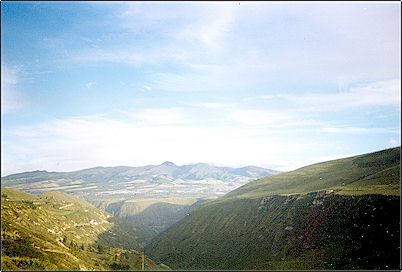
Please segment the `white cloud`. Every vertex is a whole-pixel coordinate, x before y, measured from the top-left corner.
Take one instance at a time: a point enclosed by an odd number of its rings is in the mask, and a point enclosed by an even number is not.
[[[397,146],[397,142],[394,138],[390,138],[388,142],[388,146],[391,148],[396,147]]]
[[[201,15],[199,19],[188,25],[176,35],[179,40],[183,39],[191,42],[195,41],[199,42],[209,49],[214,50],[222,49],[225,43],[225,39],[228,35],[235,22],[236,7],[237,3],[209,3],[205,5],[198,5],[201,10]]]
[[[400,79],[394,79],[388,80],[367,83],[354,86],[345,91],[336,93],[310,93],[298,95],[286,95],[278,96],[278,98],[290,100],[300,106],[303,106],[303,109],[309,111],[338,111],[350,108],[371,107],[386,106],[399,107],[401,102],[401,83]]]
[[[19,108],[23,105],[23,99],[21,94],[16,88],[19,81],[18,72],[16,69],[11,68],[6,65],[2,63],[1,66],[1,113],[4,114]]]
[[[259,67],[256,72],[256,66],[243,60],[235,60],[231,59],[226,64],[224,60],[221,65],[213,64],[205,64],[203,65],[191,63],[191,59],[185,66],[187,69],[185,73],[169,72],[161,72],[156,74],[150,83],[153,88],[165,91],[182,92],[224,92],[249,89],[259,84],[264,84],[266,78],[261,75],[263,68]]]
[[[226,114],[226,117],[230,120],[238,122],[244,125],[249,126],[277,128],[287,128],[318,126],[320,123],[314,120],[308,119],[301,116],[297,116],[293,113],[289,111],[271,111],[265,110],[243,109],[234,110]]]
[[[330,121],[322,121],[317,115],[315,119],[304,116],[303,112],[300,112],[296,109],[290,107],[283,111],[252,109],[242,109],[230,108],[220,113],[225,116],[227,121],[229,120],[248,128],[263,128],[278,132],[280,131],[287,132],[291,131],[289,130],[319,133],[344,134],[354,135],[365,134],[400,134],[400,127],[385,127],[343,126],[333,126]]]
[[[125,49],[119,48],[115,48],[107,49],[105,48],[85,49],[82,51],[77,52],[73,55],[71,59],[78,63],[87,62],[108,62],[123,63],[127,63],[137,65],[143,64],[146,58],[135,49],[137,48],[127,47],[123,48]]]
[[[233,106],[232,104],[223,103],[209,102],[204,102],[206,103],[201,103],[201,107],[202,106],[208,109],[224,109],[229,108]]]
[[[400,129],[398,128],[375,128],[355,127],[323,127],[319,129],[321,130],[320,131],[327,133],[351,134],[387,134],[392,133],[396,134],[400,133]]]
[[[147,85],[143,85],[142,88],[144,91],[151,91],[152,89],[153,88]]]
[[[135,124],[148,126],[153,125],[170,125],[182,123],[184,121],[184,117],[183,110],[176,108],[156,108],[152,109],[146,109],[135,111],[130,112],[124,111],[119,111],[131,117],[135,122]]]
[[[89,82],[85,84],[85,85],[87,89],[91,89],[95,84],[95,82]]]
[[[217,126],[210,122],[196,122],[192,116],[187,116],[189,112],[180,108],[155,108],[123,113],[130,118],[118,119],[101,116],[91,116],[53,120],[28,126],[21,126],[2,132],[2,175],[20,171],[43,169],[50,171],[68,171],[97,166],[111,166],[124,165],[135,166],[160,163],[167,160],[180,164],[200,162],[230,166],[249,165],[265,166],[271,164],[278,165],[279,170],[289,170],[320,161],[326,156],[338,158],[352,150],[346,148],[340,139],[337,143],[335,134],[344,133],[360,134],[385,133],[398,133],[397,130],[357,128],[347,127],[342,128],[322,126],[312,120],[305,120],[301,117],[277,112],[269,112],[260,110],[230,109],[226,113],[232,122]],[[327,152],[329,143],[331,147],[331,155]],[[395,142],[392,137],[389,143],[392,146]],[[323,129],[330,134],[322,134]]]
[[[158,32],[163,36],[168,36],[182,43],[199,46],[201,44],[204,48],[215,50],[221,47],[235,19],[235,8],[238,3],[222,3],[216,2],[214,3],[186,3],[163,5],[156,3],[151,4],[145,3],[128,3],[117,11],[117,17],[121,19],[119,26],[126,29]],[[174,28],[170,27],[174,24]]]
[[[391,6],[360,4],[353,5],[343,4],[332,4],[326,5],[306,3],[297,5],[264,3],[249,3],[239,6],[237,2],[221,3],[185,3],[164,5],[159,3],[143,3],[139,2],[120,5],[112,11],[116,19],[115,26],[119,32],[131,31],[143,39],[133,40],[116,35],[117,46],[99,44],[99,48],[78,50],[73,59],[80,62],[114,62],[140,66],[168,64],[173,70],[154,70],[149,87],[171,91],[204,91],[227,90],[282,83],[293,83],[296,87],[301,82],[308,84],[336,84],[340,83],[341,87],[352,83],[378,80],[400,76],[400,26],[392,18],[401,18]],[[196,69],[202,66],[206,69]]]
[[[5,85],[9,84],[14,85],[18,83],[17,71],[3,64],[2,65],[1,73],[2,81],[2,87],[4,83]]]
[[[345,98],[348,102],[344,101],[346,105],[349,101],[350,106],[400,106],[401,100],[401,79],[392,79],[394,80],[379,81],[371,83],[358,86],[351,88],[349,93],[346,93]]]
[[[246,125],[280,125],[288,121],[291,117],[286,113],[274,112],[270,112],[259,110],[238,110],[230,113],[226,116],[230,119],[237,121]]]
[[[276,99],[281,98],[281,95],[259,95],[261,96],[247,97],[242,100],[246,102],[248,101],[259,100],[272,100]]]
[[[157,164],[166,160],[170,160],[180,164],[195,162],[203,162],[225,165],[263,165],[279,161],[278,154],[282,157],[291,157],[293,152],[309,153],[314,148],[323,148],[326,144],[311,140],[300,139],[290,142],[283,141],[283,135],[263,135],[260,131],[252,129],[240,129],[234,126],[217,126],[190,124],[178,125],[154,126],[153,123],[161,120],[148,119],[148,113],[169,114],[169,112],[155,111],[142,111],[137,117],[144,118],[152,124],[139,126],[137,122],[123,121],[97,116],[56,120],[29,126],[21,126],[5,133],[2,143],[6,149],[6,160],[2,161],[2,174],[8,174],[15,171],[42,169],[63,171],[95,166],[134,165]],[[161,121],[170,122],[170,118]]]

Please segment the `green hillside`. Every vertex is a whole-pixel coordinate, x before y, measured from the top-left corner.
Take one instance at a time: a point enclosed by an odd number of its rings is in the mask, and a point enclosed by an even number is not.
[[[84,201],[60,192],[52,192],[46,193],[39,197],[28,194],[15,189],[2,188],[2,270],[95,270],[139,269],[139,258],[138,247],[134,239],[128,236],[129,232],[118,225],[114,224],[111,215],[95,207]],[[150,269],[167,269],[162,265],[157,265],[147,257],[146,264]],[[121,249],[125,246],[128,250]]]
[[[227,194],[224,198],[256,198],[267,195],[305,193],[315,191],[332,189],[339,194],[369,194],[374,193],[379,194],[400,195],[400,147],[367,154],[320,163],[298,169],[294,171],[283,173],[254,181],[247,184]]]
[[[399,176],[400,148],[395,148],[369,154],[317,164],[286,173],[255,181],[235,190],[219,200],[210,202],[192,213],[158,236],[146,247],[146,252],[155,260],[165,263],[175,269],[352,269],[399,269],[400,246],[399,242],[400,232],[400,181]]]

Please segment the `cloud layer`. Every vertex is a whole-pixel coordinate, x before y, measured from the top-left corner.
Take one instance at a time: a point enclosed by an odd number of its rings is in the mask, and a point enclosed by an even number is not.
[[[369,139],[361,140],[361,135],[383,138],[383,148],[399,144],[400,126],[395,123],[391,126],[367,127],[344,123],[338,126],[335,122],[320,120],[321,111],[335,111],[339,115],[347,109],[369,108],[387,106],[398,108],[396,101],[400,98],[398,80],[393,80],[358,86],[337,94],[323,94],[283,97],[264,97],[274,104],[276,99],[285,99],[288,104],[285,111],[265,108],[253,103],[264,101],[264,99],[245,99],[231,103],[210,102],[173,108],[150,108],[128,111],[119,111],[117,116],[95,115],[52,120],[27,126],[21,126],[5,132],[2,143],[6,153],[3,163],[4,173],[38,169],[46,165],[46,170],[70,170],[101,165],[134,165],[157,164],[169,160],[180,164],[202,162],[224,165],[236,166],[253,164],[268,167],[273,165],[280,170],[288,170],[324,159],[354,154],[351,147],[359,143],[364,146]],[[305,115],[306,108],[315,112],[319,109],[318,115]],[[306,154],[302,159],[294,158],[294,154]],[[343,142],[346,135],[350,135],[348,146]]]
[[[289,169],[326,159],[373,151],[400,144],[401,63],[400,6],[396,3],[353,3],[181,2],[177,3],[135,2],[103,3],[99,2],[53,3],[7,2],[2,7],[2,175],[15,172],[40,169],[64,171],[96,166],[157,164],[167,160],[182,163],[204,162],[235,166],[251,164]]]

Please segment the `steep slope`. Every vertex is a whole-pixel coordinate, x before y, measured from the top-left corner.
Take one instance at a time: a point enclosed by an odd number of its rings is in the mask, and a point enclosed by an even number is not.
[[[120,226],[124,225],[126,229],[130,229],[133,236],[138,242],[140,246],[143,246],[159,233],[175,223],[205,202],[205,199],[181,198],[162,198],[160,199],[133,199],[110,203],[106,201],[93,202],[96,207],[99,207],[114,215]]]
[[[122,268],[127,269],[134,258],[139,263],[139,254],[136,250],[136,242],[131,240],[130,245],[125,245],[131,248],[130,251],[111,246],[120,244],[121,240],[130,240],[125,231],[111,221],[111,215],[93,207],[89,203],[59,192],[47,193],[40,197],[34,196],[11,188],[2,188],[2,269],[16,269],[39,270],[55,269],[62,270],[85,270],[89,269],[106,270]],[[158,268],[162,267],[147,259],[149,267]]]
[[[399,236],[400,220],[400,178],[400,148],[395,148],[369,154],[313,165],[291,172],[252,182],[230,193],[224,197],[206,204],[153,239],[145,249],[152,258],[165,263],[175,269],[398,269],[400,252]]]

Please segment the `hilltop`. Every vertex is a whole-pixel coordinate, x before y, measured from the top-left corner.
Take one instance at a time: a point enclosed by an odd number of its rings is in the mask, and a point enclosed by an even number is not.
[[[307,166],[291,172],[283,173],[251,182],[214,201],[208,202],[153,239],[146,249],[153,259],[163,262],[176,269],[398,269],[400,252],[399,236],[400,222],[400,147],[368,154]]]
[[[297,194],[323,190],[332,190],[339,194],[351,195],[372,194],[372,193],[379,194],[400,195],[400,149],[399,147],[362,155],[320,163],[298,169],[294,171],[283,173],[253,181],[227,194],[224,199],[233,198],[256,198],[267,195],[286,194]]]

